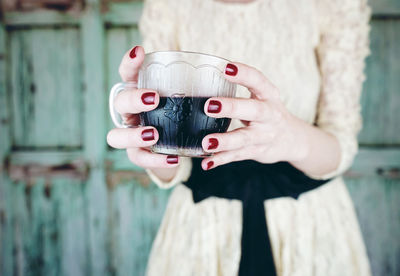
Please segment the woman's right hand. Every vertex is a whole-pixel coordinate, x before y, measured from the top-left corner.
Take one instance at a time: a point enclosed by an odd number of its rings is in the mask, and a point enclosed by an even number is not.
[[[133,127],[127,128],[115,128],[110,131],[107,136],[107,141],[110,146],[119,149],[126,149],[129,160],[136,165],[150,170],[164,180],[170,180],[175,174],[179,161],[178,156],[165,155],[152,153],[148,148],[154,144],[159,140],[159,135],[157,131],[154,127],[148,126],[144,127],[138,126],[140,122],[139,117],[139,113],[149,111],[155,109],[159,103],[159,96],[156,91],[149,89],[128,88],[116,96],[114,103],[115,110],[119,113],[126,124]],[[138,79],[138,72],[144,60],[145,53],[142,47],[136,46],[125,54],[119,68],[119,73],[123,81],[136,84]]]

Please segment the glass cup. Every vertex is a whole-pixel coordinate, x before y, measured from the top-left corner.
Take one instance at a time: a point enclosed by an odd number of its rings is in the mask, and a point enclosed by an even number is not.
[[[207,116],[204,112],[204,103],[211,97],[234,97],[236,92],[236,84],[227,81],[224,77],[225,66],[229,61],[219,57],[199,53],[173,51],[155,52],[147,54],[139,72],[137,87],[151,89],[157,91],[160,96],[160,102],[157,108],[151,111],[140,113],[141,126],[152,126],[156,128],[159,134],[159,141],[150,148],[153,152],[158,153],[194,157],[206,156],[210,154],[202,150],[202,141],[205,136],[212,133],[222,133],[227,131],[231,120],[227,118],[214,118]],[[110,113],[114,123],[118,127],[130,127],[122,123],[113,106],[115,96],[124,89],[135,84],[129,83],[117,83],[110,92]]]

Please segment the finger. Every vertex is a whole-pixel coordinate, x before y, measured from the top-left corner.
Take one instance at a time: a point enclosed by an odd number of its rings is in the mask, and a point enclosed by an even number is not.
[[[174,155],[168,155],[156,154],[142,148],[128,148],[127,153],[129,160],[133,163],[141,167],[146,168],[168,168],[175,167],[179,165],[179,157]]]
[[[204,107],[204,111],[208,116],[218,118],[231,118],[243,120],[248,121],[263,121],[266,119],[264,114],[268,114],[269,110],[267,103],[255,99],[233,98],[224,98],[214,97],[207,100]]]
[[[125,53],[119,67],[119,73],[121,77],[124,82],[137,82],[138,78],[138,74],[140,67],[142,64],[144,60],[145,54],[144,49],[140,46],[136,46],[133,48]]]
[[[118,113],[123,115],[128,114],[137,114],[143,112],[149,111],[154,109],[158,106],[159,102],[159,96],[157,92],[153,90],[147,89],[131,89],[129,90],[125,90],[118,94],[115,99],[114,103],[114,107]]]
[[[155,144],[159,140],[159,135],[157,131],[154,127],[140,127],[136,128],[125,128],[127,129],[117,128],[113,129],[108,133],[107,138],[107,142],[111,147],[119,149],[132,148],[144,147],[148,147]]]
[[[240,63],[228,63],[226,67],[225,74],[225,78],[231,82],[239,84],[248,88],[250,92],[256,96],[261,99],[272,99],[279,98],[278,90],[260,71],[253,67]]]
[[[139,114],[125,114],[122,116],[123,124],[125,125],[133,127],[138,126],[140,123],[140,118]]]
[[[202,145],[203,149],[207,152],[218,152],[235,150],[243,148],[245,146],[253,145],[257,144],[257,136],[253,135],[251,130],[248,128],[241,128],[225,133],[216,133],[205,136],[202,141]]]
[[[222,152],[216,154],[211,157],[207,158],[204,159],[201,164],[203,170],[209,170],[228,163],[250,159],[250,154],[247,147],[237,150]]]

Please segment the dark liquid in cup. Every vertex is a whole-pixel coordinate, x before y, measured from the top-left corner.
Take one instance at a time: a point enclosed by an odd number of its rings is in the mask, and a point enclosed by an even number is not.
[[[231,120],[228,118],[211,118],[204,113],[204,105],[208,98],[206,97],[160,97],[160,102],[157,108],[154,110],[140,114],[141,124],[145,126],[154,126],[157,130],[159,134],[159,140],[154,148],[175,148],[194,149],[198,148],[201,152],[202,144],[202,139],[207,135],[213,133],[219,133],[226,132],[229,126]]]

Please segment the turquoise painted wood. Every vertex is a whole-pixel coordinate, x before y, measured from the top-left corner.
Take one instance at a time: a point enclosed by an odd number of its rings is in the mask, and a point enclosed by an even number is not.
[[[31,30],[14,30],[9,32],[9,71],[11,99],[13,110],[20,110],[12,114],[13,146],[20,147],[77,147],[81,145],[82,133],[82,75],[81,53],[79,42],[79,30],[75,28],[63,28],[62,32],[55,28],[38,28]]]
[[[367,249],[373,271],[373,275],[400,275],[400,207],[400,181],[392,179],[384,179],[377,177],[371,177],[369,178],[347,179],[349,190],[354,202],[364,238],[367,244]]]
[[[399,49],[400,45],[400,20],[376,20],[372,22],[371,35],[371,54],[367,61],[367,66],[366,73],[367,79],[365,83],[362,98],[362,110],[364,126],[359,138],[361,145],[400,145],[400,110],[399,105],[400,99],[400,95],[399,91],[400,87],[400,53]]]
[[[143,275],[152,243],[161,220],[170,192],[149,183],[142,170],[132,165],[123,152],[110,149],[105,143],[105,134],[112,126],[108,116],[107,105],[108,90],[119,80],[118,67],[122,54],[141,40],[137,27],[142,7],[142,1],[109,4],[107,9],[102,9],[100,0],[88,0],[83,13],[75,14],[45,10],[26,12],[12,12],[4,14],[0,29],[0,275]],[[398,0],[371,0],[374,13],[371,36],[372,53],[367,62],[367,79],[362,96],[364,127],[360,135],[361,150],[352,169],[347,174],[346,179],[355,206],[369,254],[374,275],[400,275],[400,176],[396,168],[400,168],[400,77],[399,51],[400,47],[400,6]]]

